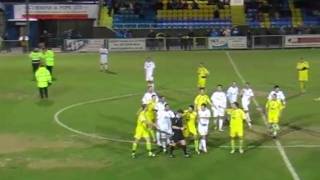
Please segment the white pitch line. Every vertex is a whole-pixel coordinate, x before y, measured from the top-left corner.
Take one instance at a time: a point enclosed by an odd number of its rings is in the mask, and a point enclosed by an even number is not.
[[[91,133],[84,132],[73,128],[67,125],[62,122],[61,121],[59,117],[62,113],[73,108],[84,105],[94,103],[106,101],[108,101],[120,99],[135,96],[140,94],[138,93],[134,94],[131,94],[116,96],[91,100],[86,101],[73,104],[72,104],[61,109],[54,114],[54,119],[57,124],[66,129],[74,133],[84,136],[96,139],[111,141],[115,142],[126,143],[131,143],[134,141],[123,139],[111,138]],[[298,144],[294,144],[296,145],[285,145],[282,147],[289,148],[320,148],[320,143],[319,145],[315,145],[309,144],[311,145]],[[258,146],[254,145],[250,145],[246,147],[250,149],[259,148],[278,148],[275,146],[269,145],[264,145]],[[230,146],[224,145],[220,146],[217,147],[219,148],[230,148]]]
[[[289,159],[280,141],[276,139],[274,141],[278,150],[280,153],[286,166],[291,174],[293,179],[296,180],[300,180],[300,178],[297,173],[295,169]],[[225,52],[233,68],[237,75],[244,84],[246,82],[244,78],[240,72],[236,64],[235,64],[233,59],[229,53],[230,52]],[[265,114],[261,111],[260,112],[262,117],[265,125],[268,127],[267,119]],[[253,101],[254,103],[257,108],[260,108],[260,106],[258,102],[254,96]]]
[[[284,145],[281,147],[288,148],[320,148],[320,144],[318,145],[311,145],[298,144],[294,145]],[[277,145],[260,145],[262,146],[256,145],[250,145],[246,146],[246,148],[251,149],[259,148],[270,149],[276,148],[277,150]],[[219,148],[231,148],[231,146],[226,145],[223,145],[219,146]]]
[[[74,133],[89,137],[98,139],[111,141],[118,142],[128,143],[132,143],[132,141],[128,140],[112,138],[105,137],[94,134],[81,131],[68,126],[60,121],[59,116],[60,114],[69,109],[80,106],[88,104],[90,104],[105,101],[109,101],[123,98],[132,97],[140,94],[141,93],[137,93],[133,94],[128,94],[124,95],[116,96],[105,98],[103,98],[81,102],[67,106],[61,109],[54,114],[54,119],[57,124],[70,131]]]

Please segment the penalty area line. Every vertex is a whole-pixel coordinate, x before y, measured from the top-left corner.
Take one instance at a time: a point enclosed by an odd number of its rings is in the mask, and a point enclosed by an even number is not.
[[[279,140],[275,139],[274,141],[279,152],[282,157],[283,161],[284,161],[287,168],[292,176],[293,179],[296,180],[300,180],[300,178],[292,164],[289,159],[284,149],[284,148]],[[240,72],[239,69],[235,63],[233,59],[228,51],[225,52],[225,53],[229,61],[233,68],[233,69],[243,84],[246,82],[246,81]],[[261,114],[262,119],[263,117],[264,124],[268,127],[267,119],[265,114],[261,111],[259,111]],[[259,108],[261,107],[255,97],[253,97],[253,101],[256,107]]]

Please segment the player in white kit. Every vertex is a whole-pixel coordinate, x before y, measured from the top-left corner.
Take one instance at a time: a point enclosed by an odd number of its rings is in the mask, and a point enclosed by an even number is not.
[[[208,132],[210,117],[211,117],[211,113],[209,109],[206,106],[206,104],[202,104],[200,110],[198,112],[198,133],[199,131],[200,139],[199,150],[205,152],[205,153],[207,152],[207,148],[206,144]]]
[[[219,131],[223,131],[223,124],[225,115],[225,111],[227,107],[227,97],[225,93],[224,91],[223,93],[222,85],[218,85],[217,88],[218,89],[214,92],[213,93],[211,97],[212,104],[212,108],[214,120],[214,124],[215,124]]]
[[[144,64],[145,76],[148,86],[152,86],[154,89],[154,69],[156,68],[155,64],[150,57],[148,57],[145,62]]]
[[[157,122],[158,120],[161,116],[160,117],[161,113],[165,110],[165,105],[167,104],[165,100],[165,97],[163,96],[159,96],[158,99],[158,101],[155,106],[156,116]],[[160,136],[160,132],[158,130],[156,134],[157,145],[160,146],[161,146]]]
[[[239,89],[236,83],[237,82],[232,82],[231,86],[227,89],[227,93],[226,94],[230,105],[235,102],[237,102],[239,93]]]
[[[249,127],[251,128],[252,126],[251,120],[249,112],[249,107],[251,100],[252,96],[253,98],[254,96],[253,90],[250,88],[250,84],[247,82],[246,82],[244,87],[241,91],[241,101],[242,107],[245,113],[246,117],[246,121]]]
[[[163,111],[158,111],[157,114],[157,121],[156,123],[158,131],[157,132],[157,136],[159,136],[158,142],[157,143],[165,153],[167,150],[167,146],[170,142],[170,136],[172,133],[171,123],[171,119],[175,117],[175,116],[174,112],[170,110],[170,108],[168,104],[165,104],[164,109]]]
[[[268,96],[268,100],[271,100],[273,95],[276,94],[277,98],[277,100],[280,100],[281,101],[283,106],[287,105],[286,104],[286,98],[283,92],[280,88],[280,86],[276,85],[275,85],[273,89],[269,94]]]
[[[156,99],[157,99],[156,101],[158,101],[158,96],[157,95],[153,90],[154,89],[150,86],[149,85],[146,93],[145,93],[142,99],[142,104],[147,104],[152,100],[152,96],[155,95],[156,95]]]
[[[108,49],[103,46],[103,48],[102,46],[99,50],[100,58],[100,68],[102,72],[104,72],[108,71],[108,56],[109,52]]]

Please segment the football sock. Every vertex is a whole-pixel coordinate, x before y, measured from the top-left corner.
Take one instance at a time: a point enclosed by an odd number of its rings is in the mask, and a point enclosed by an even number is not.
[[[241,137],[239,140],[239,149],[242,149],[243,147],[243,139]]]
[[[147,151],[151,152],[152,147],[150,142],[148,142],[147,141],[146,146]]]
[[[219,130],[222,130],[223,124],[223,119],[221,117],[219,120]]]
[[[206,139],[202,138],[200,141],[202,145],[202,150],[206,152],[207,150],[206,143]]]
[[[182,149],[185,155],[187,154],[187,149],[186,145],[182,145]]]
[[[137,148],[138,145],[135,141],[132,145],[132,151],[135,152]]]
[[[170,146],[170,152],[169,150],[170,155],[173,155],[174,147],[175,146]]]
[[[300,88],[302,92],[305,91],[305,86],[304,82],[300,82]]]
[[[199,152],[199,140],[197,139],[194,140],[194,145],[196,153],[198,150]]]
[[[235,150],[235,141],[232,137],[231,142],[231,149],[234,150]]]

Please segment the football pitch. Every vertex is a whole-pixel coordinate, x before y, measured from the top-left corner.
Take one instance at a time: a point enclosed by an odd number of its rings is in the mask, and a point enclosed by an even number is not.
[[[82,53],[56,54],[56,63],[54,74],[56,78],[49,90],[49,100],[39,100],[36,84],[32,79],[31,63],[27,55],[0,55],[0,180],[54,180],[58,179],[79,180],[123,180],[146,180],[150,179],[173,180],[179,179],[188,180],[200,179],[253,180],[291,180],[319,180],[320,144],[320,102],[313,99],[320,96],[320,49],[305,49],[299,50],[213,51],[163,52],[144,52],[110,53],[110,73],[99,72],[98,54]],[[232,81],[237,81],[241,88],[244,81],[250,82],[255,93],[257,102],[250,104],[254,128],[245,130],[245,154],[229,154],[230,148],[228,127],[225,132],[210,131],[208,153],[198,155],[192,154],[192,158],[184,158],[181,150],[175,150],[176,158],[172,159],[162,153],[154,158],[147,158],[144,144],[139,145],[136,159],[131,159],[131,142],[136,122],[136,115],[143,95],[146,90],[143,67],[144,59],[149,56],[156,62],[155,83],[157,92],[165,96],[172,109],[185,108],[192,103],[197,93],[197,82],[196,69],[202,61],[211,73],[207,82],[208,94],[211,95],[217,84],[222,84],[226,89]],[[287,97],[287,106],[282,115],[280,137],[274,141],[268,134],[263,115],[256,105],[263,107],[268,93],[275,84],[280,85]],[[297,80],[296,63],[301,56],[310,62],[310,80],[305,94],[300,94]]]

